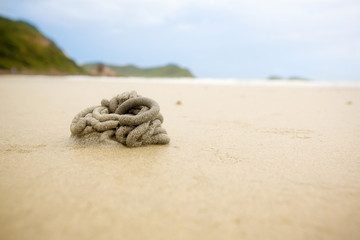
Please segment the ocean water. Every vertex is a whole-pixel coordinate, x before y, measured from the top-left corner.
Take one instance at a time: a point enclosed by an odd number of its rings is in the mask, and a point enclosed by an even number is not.
[[[64,77],[67,81],[90,82],[100,82],[98,81],[107,82],[137,82],[141,83],[146,82],[146,83],[177,84],[191,84],[199,85],[197,84],[212,85],[231,85],[250,86],[283,87],[281,86],[288,87],[360,87],[360,81],[336,81],[314,80],[279,80],[257,79],[250,79],[228,78],[153,78],[131,77],[125,77],[89,76],[68,76]]]

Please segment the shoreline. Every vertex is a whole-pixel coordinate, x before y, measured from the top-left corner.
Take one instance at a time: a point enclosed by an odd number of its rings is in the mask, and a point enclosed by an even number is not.
[[[63,79],[67,81],[80,82],[98,82],[121,83],[146,83],[169,84],[204,85],[211,85],[228,86],[234,85],[248,87],[246,86],[253,87],[341,87],[360,88],[360,81],[352,80],[354,81],[343,81],[309,80],[291,80],[287,79],[273,80],[267,79],[227,78],[189,78],[185,77],[177,78],[167,78],[165,77],[161,78],[127,77],[105,76],[74,75],[58,75],[54,76],[44,75],[0,75],[0,80],[3,78],[53,78]]]

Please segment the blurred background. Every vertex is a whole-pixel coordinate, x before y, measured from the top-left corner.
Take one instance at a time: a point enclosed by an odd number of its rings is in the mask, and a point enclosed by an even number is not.
[[[354,0],[202,0],[60,0],[0,0],[1,32],[0,67],[3,73],[11,72],[16,73],[91,74],[126,76],[163,76],[212,78],[281,79],[305,79],[335,81],[360,81],[360,0]],[[75,62],[63,68],[62,57],[56,57],[58,49]],[[24,32],[33,37],[30,44],[37,47],[26,46],[21,41],[30,41]],[[34,26],[35,30],[25,29],[24,22]],[[42,55],[44,51],[40,47],[47,47],[47,57]],[[46,37],[44,41],[35,31],[38,31]],[[52,45],[57,48],[49,50]]]

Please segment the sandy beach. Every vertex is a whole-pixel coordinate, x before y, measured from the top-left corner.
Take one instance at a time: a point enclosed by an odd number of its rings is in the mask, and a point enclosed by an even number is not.
[[[341,86],[281,85],[229,85],[170,83],[122,80],[118,81],[114,78],[22,76],[0,76],[1,117],[0,121],[0,240],[48,239],[261,239],[360,239],[360,87]],[[100,104],[101,100],[132,89],[159,102],[164,119],[163,125],[172,140],[169,145],[128,148],[121,146],[76,146],[69,140],[71,119],[80,111],[87,107]]]

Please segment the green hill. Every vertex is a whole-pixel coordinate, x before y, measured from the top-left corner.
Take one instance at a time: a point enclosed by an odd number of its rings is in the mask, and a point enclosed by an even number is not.
[[[95,75],[148,77],[193,77],[192,73],[188,70],[172,64],[164,66],[151,68],[141,68],[131,65],[124,66],[106,65],[101,65],[100,69],[98,64],[86,64],[82,67],[78,66],[75,62],[70,59],[58,48],[54,42],[41,34],[35,27],[24,21],[14,21],[0,16],[0,73],[9,73],[14,71],[19,73],[32,74],[91,74]],[[99,72],[99,69],[104,70]]]
[[[169,65],[159,67],[147,68],[140,68],[136,66],[132,65],[121,66],[109,65],[105,65],[108,67],[113,70],[120,76],[146,77],[193,77],[192,73],[189,70],[185,69],[173,64],[169,64]],[[86,64],[82,67],[90,74],[93,70],[98,64]]]
[[[20,73],[30,73],[53,74],[81,74],[85,72],[81,67],[77,66],[75,62],[70,59],[58,48],[54,42],[44,36],[33,26],[23,21],[15,21],[0,17],[0,71],[5,72],[16,71]]]

